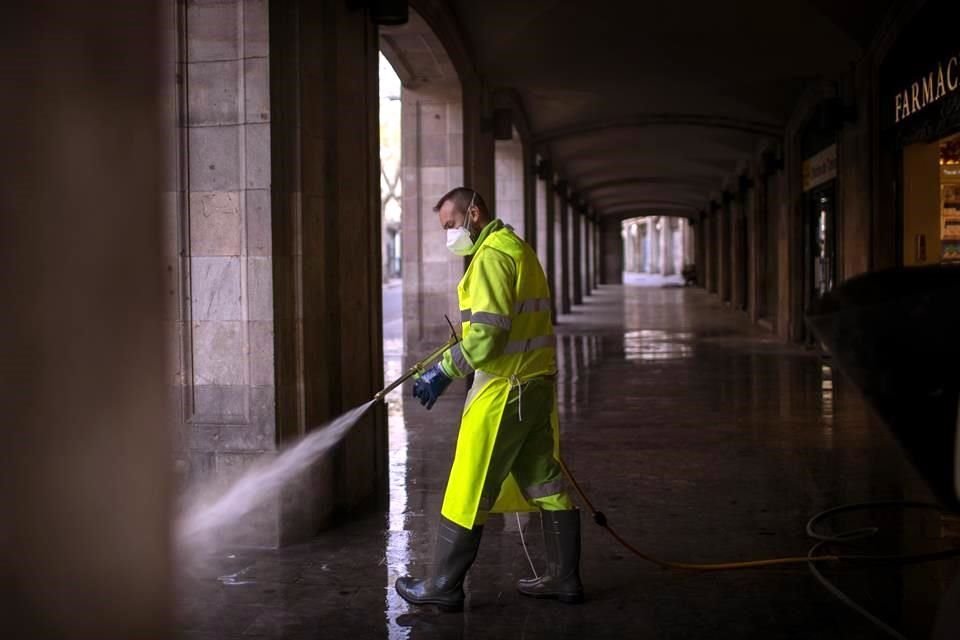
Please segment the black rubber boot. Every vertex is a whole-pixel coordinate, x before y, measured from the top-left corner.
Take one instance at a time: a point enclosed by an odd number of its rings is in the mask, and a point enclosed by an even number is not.
[[[517,589],[521,594],[533,597],[557,599],[565,603],[580,603],[584,599],[582,583],[580,578],[579,567],[581,540],[580,535],[580,511],[575,509],[563,511],[541,511],[547,559],[546,574],[538,578],[518,580]]]
[[[462,609],[465,598],[463,582],[467,572],[476,557],[482,533],[482,526],[475,527],[470,531],[441,516],[435,549],[435,560],[432,575],[424,579],[405,577],[398,578],[395,585],[397,593],[409,603],[417,605],[435,605],[445,611],[458,611]]]

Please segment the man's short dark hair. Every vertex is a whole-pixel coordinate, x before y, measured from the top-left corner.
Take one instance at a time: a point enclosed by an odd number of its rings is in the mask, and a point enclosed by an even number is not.
[[[475,206],[485,215],[489,214],[486,204],[481,195],[472,189],[465,187],[458,187],[451,190],[441,197],[433,209],[435,212],[439,212],[442,206],[448,201],[452,201],[456,210],[464,214],[472,199]]]

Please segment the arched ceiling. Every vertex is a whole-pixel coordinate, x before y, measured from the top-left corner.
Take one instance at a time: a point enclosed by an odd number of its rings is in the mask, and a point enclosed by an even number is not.
[[[380,27],[379,36],[380,50],[388,60],[405,88],[423,92],[430,92],[446,94],[459,94],[461,90],[461,82],[454,65],[436,33],[415,10],[410,10],[408,23],[402,25]]]
[[[779,139],[792,107],[809,80],[840,77],[860,54],[893,0],[742,0],[606,1],[587,3],[564,0],[452,0],[452,5],[476,59],[479,72],[491,86],[514,89],[525,108],[535,140],[564,178],[602,215],[620,218],[632,212],[694,215],[766,140]]]

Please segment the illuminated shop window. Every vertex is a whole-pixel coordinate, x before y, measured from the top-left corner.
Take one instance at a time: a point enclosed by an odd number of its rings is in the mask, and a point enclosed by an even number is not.
[[[946,139],[940,143],[940,185],[942,257],[943,261],[960,261],[960,135]]]

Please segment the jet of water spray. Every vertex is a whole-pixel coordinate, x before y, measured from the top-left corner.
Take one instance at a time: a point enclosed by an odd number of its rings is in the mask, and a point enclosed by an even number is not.
[[[213,499],[198,499],[187,508],[178,522],[176,532],[178,542],[187,547],[196,547],[207,541],[212,534],[225,526],[233,523],[263,504],[282,487],[305,471],[328,450],[340,441],[376,401],[372,400],[351,410],[312,432],[299,442],[276,457],[253,466],[234,481],[225,492]]]

